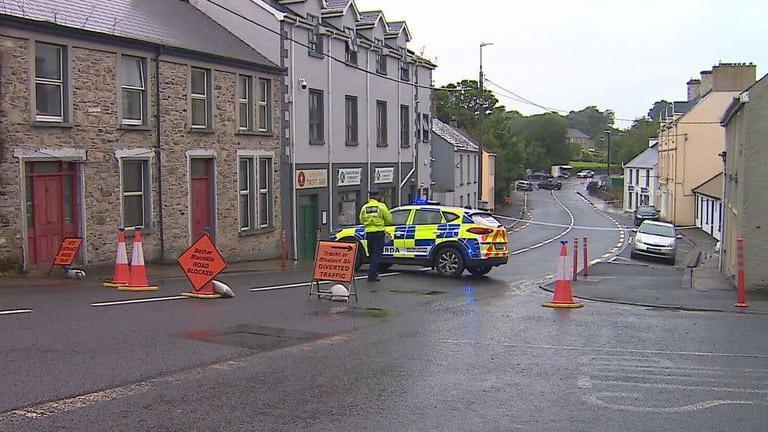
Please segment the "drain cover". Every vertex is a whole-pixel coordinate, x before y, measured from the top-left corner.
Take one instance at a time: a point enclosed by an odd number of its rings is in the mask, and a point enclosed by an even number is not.
[[[237,347],[260,351],[269,351],[325,338],[333,336],[329,334],[309,332],[300,330],[250,325],[239,325],[234,327],[217,330],[207,330],[188,333],[183,335],[184,338],[204,342]]]

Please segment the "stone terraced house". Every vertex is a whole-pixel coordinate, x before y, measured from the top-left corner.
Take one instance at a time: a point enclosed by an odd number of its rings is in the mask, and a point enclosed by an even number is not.
[[[84,238],[78,261],[83,264],[114,263],[117,229],[124,226],[130,239],[135,228],[143,228],[146,259],[172,261],[207,229],[226,259],[233,261],[277,256],[281,223],[280,192],[280,112],[281,84],[285,71],[185,1],[113,0],[106,2],[83,0],[37,0],[33,2],[6,2],[0,12],[0,258],[7,268],[46,269],[64,236]]]

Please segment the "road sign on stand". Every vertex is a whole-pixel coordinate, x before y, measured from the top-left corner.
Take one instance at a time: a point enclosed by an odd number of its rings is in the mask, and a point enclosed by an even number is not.
[[[331,294],[330,290],[320,290],[320,282],[338,282],[346,285],[350,296],[354,296],[357,303],[357,291],[354,274],[358,247],[358,243],[353,243],[326,241],[319,241],[316,248],[315,260],[313,274],[310,284],[309,297],[313,295],[322,296]]]
[[[72,265],[77,256],[77,253],[82,243],[83,239],[79,237],[68,237],[64,238],[56,255],[49,269],[48,274],[50,277],[54,266],[58,265],[62,266],[66,269]]]
[[[193,287],[194,293],[181,293],[185,295],[204,298],[219,297],[213,290],[213,279],[227,267],[227,263],[216,247],[208,234],[204,233],[201,237],[184,252],[179,256],[178,261],[183,270]]]

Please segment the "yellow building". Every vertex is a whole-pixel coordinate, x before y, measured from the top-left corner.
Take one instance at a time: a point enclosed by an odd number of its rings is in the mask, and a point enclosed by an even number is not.
[[[496,153],[487,152],[484,148],[482,152],[483,177],[482,182],[482,194],[480,207],[489,209],[490,210],[494,210],[495,206],[495,177]]]
[[[659,205],[662,218],[681,226],[692,226],[695,222],[695,195],[693,189],[722,172],[723,163],[721,154],[725,148],[725,131],[720,122],[726,110],[735,96],[755,82],[756,74],[755,66],[751,64],[726,64],[722,63],[713,67],[712,71],[702,71],[700,80],[692,80],[688,82],[688,100],[684,102],[675,102],[671,111],[662,121],[659,132]]]

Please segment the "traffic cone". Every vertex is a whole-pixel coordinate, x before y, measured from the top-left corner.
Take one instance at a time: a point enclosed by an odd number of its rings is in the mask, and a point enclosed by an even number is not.
[[[130,273],[130,282],[126,285],[118,287],[118,290],[125,291],[153,291],[158,290],[159,287],[155,285],[149,285],[144,260],[141,234],[141,230],[137,228],[134,235],[134,243],[131,262]]]
[[[213,299],[225,297],[215,291],[214,280],[204,285],[198,290],[194,290],[191,292],[182,292],[181,295],[187,297],[205,299]]]
[[[570,275],[568,273],[568,256],[567,241],[561,241],[561,249],[556,276],[557,278],[553,299],[552,301],[543,305],[544,307],[559,308],[578,308],[583,307],[583,304],[574,301],[572,295],[572,284]]]
[[[126,248],[124,228],[120,228],[118,234],[118,241],[115,266],[114,267],[113,279],[104,282],[103,286],[111,288],[115,288],[126,285],[130,282],[130,274]]]

